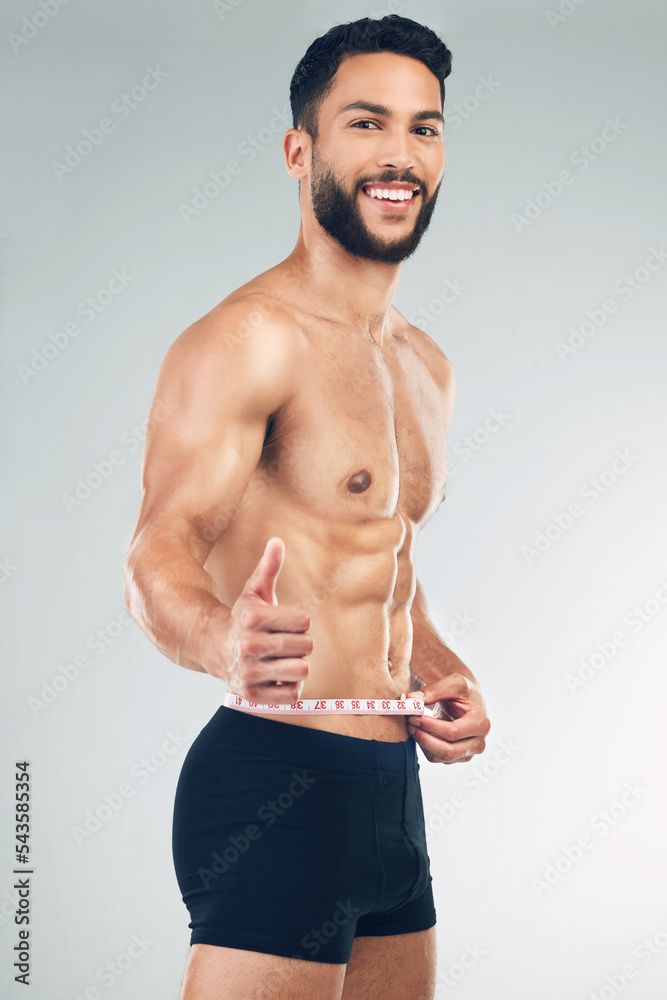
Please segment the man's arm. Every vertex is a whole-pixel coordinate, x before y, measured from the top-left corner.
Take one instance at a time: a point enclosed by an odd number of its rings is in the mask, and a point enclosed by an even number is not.
[[[203,566],[214,544],[234,516],[261,455],[268,417],[283,405],[290,395],[294,357],[291,329],[265,315],[264,323],[248,323],[248,314],[259,315],[254,297],[221,306],[186,330],[169,348],[160,370],[149,420],[142,463],[142,497],[137,524],[124,564],[124,604],[132,617],[162,653],[180,665],[236,682],[235,688],[248,698],[244,660],[239,669],[239,642],[254,650],[251,684],[265,685],[268,676],[286,680],[285,694],[293,694],[291,681],[303,675],[304,661],[294,659],[310,652],[313,640],[303,634],[285,637],[281,631],[302,632],[310,625],[303,610],[271,608],[275,601],[273,588],[283,557],[282,541],[274,539],[232,609],[222,602],[213,579]],[[265,619],[271,617],[275,655],[292,658],[259,663],[269,641]]]
[[[477,686],[477,682],[470,670],[465,666],[461,660],[443,641],[430,618],[428,607],[419,581],[417,587],[411,610],[413,633],[412,651],[410,664],[411,670],[411,690],[433,683],[456,672],[468,678],[472,685]]]

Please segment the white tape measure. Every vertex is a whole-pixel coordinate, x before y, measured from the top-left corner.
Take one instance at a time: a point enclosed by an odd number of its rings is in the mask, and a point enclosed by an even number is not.
[[[421,715],[430,711],[425,708],[423,699],[407,698],[404,694],[399,700],[379,699],[324,699],[300,700],[292,704],[265,704],[253,703],[237,695],[227,692],[224,698],[224,705],[232,709],[270,714],[300,715],[341,714],[413,715]]]

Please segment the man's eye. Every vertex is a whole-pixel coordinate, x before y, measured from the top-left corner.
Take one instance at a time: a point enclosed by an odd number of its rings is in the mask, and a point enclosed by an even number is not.
[[[414,131],[427,129],[427,135],[439,136],[439,132],[436,129],[429,126],[420,126]]]
[[[373,126],[373,128],[377,128],[377,123],[369,120],[364,120],[353,123],[353,127],[368,126]]]

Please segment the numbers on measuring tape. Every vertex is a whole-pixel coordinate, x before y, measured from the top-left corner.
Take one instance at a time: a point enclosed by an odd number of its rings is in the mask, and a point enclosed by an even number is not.
[[[424,702],[418,699],[408,699],[404,697],[398,700],[384,699],[301,699],[293,703],[283,704],[274,703],[264,704],[249,701],[238,695],[227,692],[224,699],[224,706],[244,711],[271,714],[297,713],[304,714],[386,714],[405,715],[410,714],[419,715],[424,714]]]

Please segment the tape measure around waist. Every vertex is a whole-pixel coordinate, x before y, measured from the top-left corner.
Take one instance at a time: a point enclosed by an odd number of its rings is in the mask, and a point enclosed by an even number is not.
[[[223,704],[227,707],[243,711],[282,715],[364,714],[391,715],[421,715],[425,713],[424,699],[402,698],[397,700],[381,699],[324,699],[300,700],[292,704],[267,704],[253,703],[237,695],[227,692]]]

